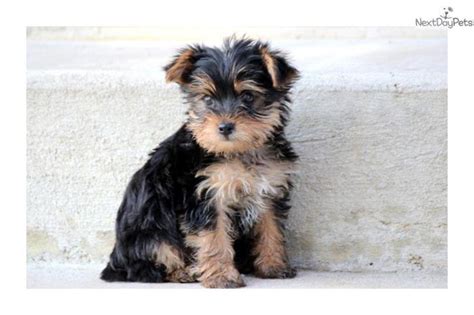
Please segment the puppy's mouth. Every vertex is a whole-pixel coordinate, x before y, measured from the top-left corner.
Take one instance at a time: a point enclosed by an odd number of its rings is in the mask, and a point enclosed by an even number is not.
[[[231,135],[220,135],[220,137],[223,141],[230,142],[234,140],[235,138],[234,134],[229,134]]]

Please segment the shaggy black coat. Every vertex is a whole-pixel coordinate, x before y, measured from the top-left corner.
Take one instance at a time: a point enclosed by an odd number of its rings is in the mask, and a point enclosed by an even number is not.
[[[102,279],[108,281],[155,282],[163,281],[165,270],[164,266],[156,266],[153,260],[153,251],[157,243],[164,241],[183,249],[188,261],[192,260],[192,250],[184,245],[184,234],[180,228],[180,222],[189,229],[196,231],[208,228],[215,224],[215,213],[213,208],[205,207],[197,199],[194,193],[197,186],[202,179],[195,176],[198,171],[221,158],[200,148],[189,131],[183,126],[173,135],[164,141],[150,154],[150,158],[143,167],[134,174],[127,188],[116,219],[116,243],[107,266],[100,275]],[[236,251],[235,262],[240,272],[247,273],[252,272],[252,258],[250,254],[252,241],[248,234],[241,233],[233,245]],[[269,142],[275,151],[283,160],[294,161],[297,157],[289,142],[285,139],[283,134],[276,134],[273,141]],[[286,218],[290,208],[287,197],[274,201],[280,217]]]
[[[196,196],[196,189],[203,178],[196,175],[198,171],[225,158],[222,154],[217,154],[200,146],[188,125],[189,120],[173,135],[161,143],[151,154],[145,165],[134,174],[129,183],[118,211],[115,228],[116,240],[109,262],[101,275],[102,279],[108,281],[166,282],[166,266],[157,264],[154,258],[156,248],[163,242],[179,250],[186,264],[192,264],[194,259],[193,250],[184,243],[187,234],[215,228],[216,222],[216,209],[205,200]],[[248,119],[264,119],[270,110],[278,110],[280,124],[274,128],[264,143],[266,153],[276,160],[292,162],[298,158],[285,136],[284,129],[287,122],[289,100],[287,94],[297,76],[297,70],[288,65],[284,57],[278,53],[269,53],[266,44],[247,40],[235,40],[225,44],[224,50],[194,46],[182,52],[172,64],[166,68],[168,80],[179,83],[186,98],[194,110],[193,115],[226,114],[247,115]],[[241,224],[239,211],[235,211],[232,219],[235,223],[236,235],[233,245],[235,252],[234,261],[239,271],[243,273],[251,272],[253,256],[251,252],[253,237],[248,227]],[[262,99],[260,105],[254,107],[249,103],[243,103],[234,90],[235,84],[238,80],[250,82],[246,85],[258,89],[253,95]],[[276,217],[286,219],[290,206],[288,205],[291,182],[281,196],[272,200],[272,207]],[[217,90],[212,104],[208,102],[209,97],[203,99],[196,90],[203,81],[198,76],[205,75]]]

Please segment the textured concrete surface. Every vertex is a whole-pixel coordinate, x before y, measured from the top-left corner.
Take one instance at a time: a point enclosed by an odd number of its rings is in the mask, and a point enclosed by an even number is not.
[[[307,270],[299,270],[296,279],[259,279],[252,276],[243,276],[248,288],[274,289],[279,288],[287,289],[318,288],[447,288],[447,274],[443,272],[434,272],[418,271],[398,273],[384,273],[372,272],[362,273],[340,272],[318,272]],[[34,264],[28,265],[27,288],[95,288],[118,289],[128,288],[151,289],[198,289],[203,287],[197,283],[186,284],[170,283],[147,284],[143,283],[107,283],[97,278],[103,266],[94,264],[83,264],[79,265],[65,264]]]
[[[295,89],[292,119],[287,134],[301,157],[288,233],[291,258],[295,265],[320,271],[441,271],[447,267],[446,161],[447,157],[446,115],[447,109],[447,42],[444,36],[438,38],[315,40],[275,40],[273,45],[289,52],[292,59],[302,71],[302,78]],[[162,41],[58,41],[28,40],[27,45],[27,215],[28,261],[33,262],[54,262],[83,263],[104,261],[112,246],[115,214],[128,179],[145,160],[150,150],[179,127],[184,119],[185,106],[181,104],[177,87],[164,84],[162,67],[183,43]]]

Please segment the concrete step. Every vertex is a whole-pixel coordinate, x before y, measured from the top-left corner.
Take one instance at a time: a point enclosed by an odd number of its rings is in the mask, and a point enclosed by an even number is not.
[[[426,272],[382,273],[378,272],[364,273],[338,272],[317,272],[309,270],[299,270],[297,276],[293,279],[261,279],[248,275],[243,276],[247,288],[255,289],[274,288],[351,288],[447,288],[447,274],[443,272]],[[162,289],[194,289],[203,288],[197,283],[184,284],[174,283],[158,283],[154,284],[136,283],[108,283],[99,279],[99,275],[103,267],[102,265],[92,264],[28,264],[27,288],[106,288],[110,289],[121,288]]]
[[[272,45],[288,52],[303,75],[295,89],[292,119],[287,133],[301,157],[289,225],[289,245],[292,261],[296,266],[324,271],[443,271],[447,266],[446,233],[446,179],[447,37],[414,38],[396,39],[275,40]],[[177,87],[165,84],[162,68],[184,43],[169,41],[71,41],[28,40],[27,45],[27,116],[28,150],[27,154],[28,258],[30,262],[104,262],[112,246],[114,219],[124,189],[130,176],[144,162],[149,151],[178,128],[184,119],[185,106],[181,102]]]
[[[337,91],[341,90],[360,91],[383,91],[404,92],[446,89],[447,85],[447,43],[445,37],[432,39],[389,39],[367,40],[289,40],[273,41],[274,46],[290,53],[290,57],[302,72],[302,78],[297,87],[302,91],[305,87],[320,91]],[[163,73],[161,68],[169,62],[179,48],[184,47],[185,43],[168,41],[146,42],[134,41],[55,41],[29,40],[28,45],[27,63],[28,73],[28,84],[33,88],[52,88],[51,83],[57,88],[91,89],[95,90],[109,88],[117,83],[127,84],[131,87],[146,84],[155,87],[163,82]]]

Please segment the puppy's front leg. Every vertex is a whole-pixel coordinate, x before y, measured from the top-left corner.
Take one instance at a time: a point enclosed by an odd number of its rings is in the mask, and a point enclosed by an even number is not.
[[[216,224],[214,228],[201,231],[194,235],[187,237],[188,244],[196,248],[196,264],[198,279],[204,287],[211,288],[236,288],[246,286],[234,264],[234,257],[233,240],[231,235],[232,231],[231,222],[226,212],[217,210]]]
[[[255,245],[253,249],[253,253],[256,258],[254,262],[255,272],[255,276],[262,278],[292,278],[296,276],[296,270],[289,265],[288,258],[285,246],[285,242],[283,232],[277,218],[271,209],[268,209],[262,213],[255,227],[254,231],[256,235]]]

